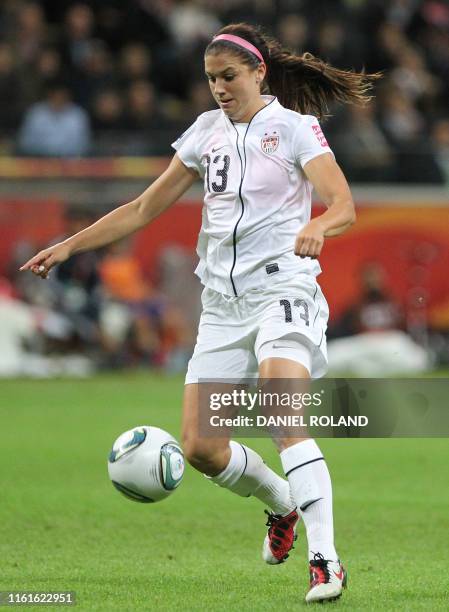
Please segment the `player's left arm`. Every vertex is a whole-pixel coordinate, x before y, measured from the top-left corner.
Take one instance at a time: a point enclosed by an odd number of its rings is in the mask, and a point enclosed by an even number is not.
[[[327,206],[327,210],[321,215],[311,220],[298,234],[295,244],[295,254],[302,256],[319,257],[324,243],[324,238],[339,235],[348,229],[355,221],[356,217],[354,204],[348,184],[343,173],[331,153],[324,153],[306,163],[303,169],[308,179],[312,184],[322,202]]]

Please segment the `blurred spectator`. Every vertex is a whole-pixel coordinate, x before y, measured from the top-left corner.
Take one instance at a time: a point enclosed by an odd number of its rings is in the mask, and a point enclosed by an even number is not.
[[[191,353],[195,344],[196,333],[201,312],[201,297],[202,285],[196,276],[192,277],[191,271],[197,260],[190,250],[173,243],[165,244],[159,255],[158,264],[158,271],[159,287],[161,291],[167,298],[169,303],[182,305],[182,315],[186,322],[185,333],[185,345],[188,349],[187,353]]]
[[[425,124],[423,118],[414,106],[409,97],[408,97],[396,87],[390,84],[386,88],[383,97],[383,104],[381,110],[381,123],[391,141],[398,145],[408,146],[419,139],[424,134]]]
[[[407,38],[398,26],[385,22],[380,24],[375,35],[375,43],[369,47],[367,54],[367,67],[369,71],[376,72],[382,70],[390,70],[396,63],[396,59],[399,54],[407,45]],[[368,28],[373,27],[368,21]]]
[[[408,45],[401,49],[397,55],[397,64],[391,73],[391,80],[406,97],[412,102],[416,102],[433,100],[440,90],[439,80],[429,72],[426,68],[423,55],[415,48]]]
[[[331,340],[328,345],[328,354],[331,373],[342,372],[359,376],[380,376],[393,374],[419,372],[425,371],[430,365],[430,359],[425,350],[411,339],[404,329],[404,315],[399,305],[392,297],[386,286],[386,279],[384,271],[378,264],[372,263],[361,269],[361,294],[358,300],[348,308],[331,332],[331,336],[350,336]]]
[[[388,22],[398,25],[401,29],[405,30],[410,24],[420,3],[418,0],[391,0],[385,7],[385,15]]]
[[[297,14],[289,14],[281,17],[277,25],[277,37],[283,46],[299,54],[307,50],[309,37],[309,27],[305,17]]]
[[[95,40],[89,47],[78,70],[73,72],[71,82],[75,101],[85,108],[89,108],[98,92],[106,88],[114,87],[117,81],[114,62],[111,52],[107,48],[103,41]]]
[[[191,2],[184,0],[180,0],[179,2],[172,4],[172,9],[168,16],[168,23],[173,39],[183,52],[187,52],[207,43],[222,25],[217,17],[208,7],[197,2]]]
[[[31,106],[25,115],[18,136],[18,150],[20,154],[35,156],[59,156],[66,157],[87,155],[90,144],[90,133],[89,120],[86,112],[71,101],[70,91],[63,82],[55,82],[48,86],[45,100]]]
[[[0,345],[2,349],[0,352],[0,377],[7,376],[18,376],[24,374],[24,365],[27,355],[26,344],[32,344],[33,338],[37,329],[37,325],[31,307],[16,298],[12,286],[6,278],[0,276],[0,317],[2,324],[0,327]]]
[[[61,52],[65,62],[71,69],[81,69],[87,61],[94,45],[94,38],[93,36],[95,24],[94,14],[91,7],[86,3],[75,3],[67,11],[64,18],[64,24],[63,37],[61,41]]]
[[[214,102],[209,85],[204,79],[198,81],[194,81],[190,86],[188,99],[186,104],[183,104],[181,110],[181,115],[186,124],[189,124],[195,120],[198,115],[207,111],[214,109]]]
[[[440,98],[442,105],[447,107],[447,102],[449,95],[449,80],[447,76],[449,73],[449,23],[443,28],[432,27],[422,34],[423,45],[425,50],[428,61],[428,66],[440,80],[443,89],[442,90]]]
[[[17,21],[16,28],[14,35],[14,43],[17,56],[23,64],[30,64],[34,62],[36,56],[45,44],[47,39],[47,25],[45,21],[45,16],[39,2],[26,2],[17,2],[16,17]]]
[[[28,104],[32,104],[44,97],[48,86],[53,82],[63,80],[64,67],[62,61],[61,55],[55,47],[45,46],[40,51],[36,57],[34,63],[30,64],[22,74],[22,84],[25,91],[26,100]]]
[[[151,76],[152,60],[150,50],[144,45],[140,43],[135,43],[125,46],[121,51],[119,61],[120,79],[123,86],[128,86],[132,81],[139,80],[150,80]]]
[[[436,161],[441,174],[441,179],[447,185],[449,185],[449,118],[437,120],[435,123],[432,130],[432,143]]]
[[[123,11],[127,11],[128,7],[124,8],[120,2],[108,2],[101,2],[97,9],[96,14],[97,34],[100,39],[105,41],[109,49],[119,49],[124,45],[127,35],[127,29],[124,19]]]
[[[11,39],[14,39],[17,26],[16,14],[20,7],[20,2],[17,0],[4,0],[0,5],[0,36],[2,41],[11,42]]]
[[[190,354],[189,335],[185,320],[180,311],[168,302],[165,296],[156,290],[144,276],[139,261],[130,251],[127,240],[109,246],[101,262],[99,269],[104,288],[110,298],[130,309],[131,320],[127,334],[129,359],[139,362],[166,366],[170,369],[174,363],[182,370]],[[179,359],[180,354],[184,357]]]
[[[359,106],[352,106],[345,109],[345,115],[334,138],[334,147],[336,155],[345,171],[349,180],[364,182],[374,182],[389,181],[394,178],[395,153],[376,121],[376,104],[373,100],[369,105],[363,107]]]
[[[96,251],[76,254],[66,261],[57,266],[49,278],[53,299],[53,308],[66,319],[67,334],[64,340],[67,348],[75,349],[82,346],[93,347],[103,344],[98,324],[103,297],[100,277],[98,271],[100,254]],[[94,221],[93,215],[87,210],[76,208],[66,210],[65,217],[66,230],[63,236],[57,238],[52,242],[58,242],[82,230]]]
[[[400,307],[391,296],[386,287],[386,277],[383,268],[376,263],[371,263],[364,266],[360,273],[360,279],[361,291],[360,296],[356,303],[347,309],[333,330],[332,335],[343,336],[349,336],[364,332],[374,332],[395,329],[400,329],[404,327],[404,317]]]
[[[357,31],[351,31],[351,37],[347,35],[348,29],[343,26],[343,23],[336,19],[324,20],[318,27],[315,41],[315,45],[311,45],[312,52],[319,57],[328,62],[341,68],[361,68],[360,58],[360,54],[357,43],[358,39]]]
[[[37,57],[35,69],[43,84],[62,76],[63,70],[63,64],[61,56],[55,47],[44,47]]]
[[[396,150],[397,156],[396,171],[396,180],[403,182],[427,183],[432,182],[437,182],[441,179],[427,134],[427,128],[424,118],[406,95],[395,87],[387,83],[382,98],[383,103],[380,120],[382,126],[389,140]]]
[[[23,90],[15,62],[11,46],[5,43],[0,43],[0,105],[1,109],[0,118],[0,130],[4,133],[14,132],[17,129],[24,100],[23,97]]]
[[[168,128],[166,118],[162,115],[156,102],[156,94],[154,86],[149,81],[141,80],[137,80],[130,84],[127,94],[126,117],[126,124],[128,129],[139,131],[147,131],[153,129],[159,129],[164,127],[164,123]]]
[[[110,88],[98,92],[93,101],[91,113],[92,115],[92,126],[95,134],[107,130],[119,130],[126,127],[124,119],[124,105],[122,97],[116,89]]]

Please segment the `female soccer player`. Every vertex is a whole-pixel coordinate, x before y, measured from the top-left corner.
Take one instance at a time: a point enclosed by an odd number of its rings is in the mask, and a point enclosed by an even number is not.
[[[306,53],[300,57],[282,49],[278,43],[247,24],[225,26],[205,49],[205,71],[219,109],[205,113],[172,145],[177,151],[166,171],[138,198],[114,210],[92,225],[60,243],[41,251],[21,267],[45,278],[52,267],[78,252],[94,249],[120,239],[145,226],[182,196],[199,176],[204,182],[205,195],[202,225],[198,243],[199,264],[196,271],[205,287],[202,296],[203,308],[196,346],[187,370],[183,415],[183,446],[188,461],[212,481],[241,496],[253,495],[271,507],[262,558],[269,564],[283,563],[293,545],[297,520],[302,516],[307,534],[311,581],[306,602],[339,598],[347,578],[334,547],[331,481],[327,465],[314,439],[280,437],[276,440],[286,480],[272,471],[252,449],[223,437],[199,437],[199,394],[201,379],[245,379],[258,374],[263,379],[306,379],[323,375],[327,364],[325,335],[328,313],[327,305],[315,278],[321,272],[317,261],[325,238],[341,234],[355,222],[355,211],[349,188],[318,123],[330,102],[366,103],[373,76],[339,70]],[[312,185],[328,209],[318,217],[310,220]]]

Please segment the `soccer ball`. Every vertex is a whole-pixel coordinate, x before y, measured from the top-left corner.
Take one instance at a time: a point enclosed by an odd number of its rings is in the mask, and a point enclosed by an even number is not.
[[[120,435],[114,443],[108,458],[108,472],[113,485],[118,491],[131,500],[144,503],[150,503],[159,501],[169,496],[180,485],[184,471],[184,455],[177,441],[167,432],[159,428],[151,426],[138,426]]]

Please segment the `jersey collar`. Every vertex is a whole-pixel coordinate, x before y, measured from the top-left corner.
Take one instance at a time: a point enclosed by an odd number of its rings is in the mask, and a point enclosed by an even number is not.
[[[266,106],[259,110],[254,116],[251,123],[255,123],[261,120],[266,120],[270,116],[275,113],[281,106],[276,96],[268,95],[261,95],[262,99],[265,101]]]
[[[253,125],[254,124],[261,120],[266,120],[266,118],[270,116],[276,112],[281,106],[276,96],[268,95],[263,95],[261,96],[265,103],[265,107],[263,107],[257,111],[250,121],[249,124]],[[231,125],[234,122],[230,119],[223,113],[224,117],[225,117]]]

